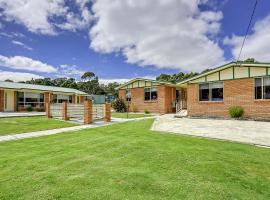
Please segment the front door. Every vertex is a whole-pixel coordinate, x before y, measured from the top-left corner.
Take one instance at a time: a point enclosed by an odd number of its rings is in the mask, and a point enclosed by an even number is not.
[[[14,111],[14,91],[4,91],[4,111]]]

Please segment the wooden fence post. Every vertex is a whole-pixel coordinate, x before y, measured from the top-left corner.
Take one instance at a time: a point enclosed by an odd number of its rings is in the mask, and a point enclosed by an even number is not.
[[[48,118],[52,118],[51,113],[50,107],[50,103],[46,103],[46,115]]]
[[[111,120],[111,103],[107,103],[106,101],[105,106],[105,114],[104,119],[106,122],[110,122]]]
[[[91,100],[88,100],[84,101],[84,124],[91,124],[93,122],[92,111],[92,102]]]
[[[68,112],[67,107],[67,102],[63,102],[62,105],[63,114],[62,112],[63,116],[63,120],[67,121],[68,119],[69,121],[67,110]]]

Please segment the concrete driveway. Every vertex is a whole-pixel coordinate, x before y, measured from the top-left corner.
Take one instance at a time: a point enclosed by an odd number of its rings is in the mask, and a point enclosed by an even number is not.
[[[162,115],[164,116],[157,117],[151,129],[157,131],[161,131],[182,134],[203,137],[219,139],[233,141],[258,145],[266,146],[270,147],[270,122],[251,121],[233,120],[207,119],[176,118],[172,115]]]

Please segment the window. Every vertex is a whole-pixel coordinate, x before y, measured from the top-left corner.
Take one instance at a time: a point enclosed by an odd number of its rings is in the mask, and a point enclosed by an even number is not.
[[[70,95],[66,95],[54,94],[53,97],[53,103],[61,103],[65,102],[72,103],[72,96]]]
[[[255,78],[255,99],[270,99],[270,77],[263,77],[261,78]]]
[[[157,88],[145,88],[144,91],[144,100],[147,101],[157,100],[158,96]]]
[[[200,101],[207,101],[211,100],[209,98],[210,91],[209,93],[209,84],[201,84],[199,89],[200,91]]]
[[[223,83],[221,82],[212,82],[214,83],[210,83],[200,84],[199,87],[199,100],[202,101],[223,101]]]
[[[18,106],[21,107],[25,108],[29,106],[33,107],[34,108],[44,108],[44,94],[37,93],[23,92],[19,92],[17,93],[18,97],[17,98],[18,102]]]
[[[128,89],[126,91],[126,101],[131,101],[131,91],[132,90]]]

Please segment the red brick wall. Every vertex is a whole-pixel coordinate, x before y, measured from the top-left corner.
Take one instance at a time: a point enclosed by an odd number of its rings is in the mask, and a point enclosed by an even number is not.
[[[229,107],[237,105],[244,107],[244,117],[251,118],[270,118],[270,100],[254,100],[254,78],[246,78],[248,79],[228,80],[224,81],[224,98],[223,102],[199,102],[199,84],[189,84],[188,87],[187,102],[188,100],[188,116],[210,116],[225,117],[229,117]]]
[[[149,111],[153,113],[161,113],[161,114],[173,112],[172,105],[172,101],[176,100],[175,99],[175,88],[167,86],[158,86],[158,99],[154,101],[144,101],[144,88],[135,88],[131,89],[131,96],[130,109],[128,109],[132,112],[143,112],[147,109]],[[126,99],[125,96],[125,91],[127,90],[119,90],[119,98]]]
[[[4,91],[2,90],[0,90],[0,112],[3,112],[4,110]]]

